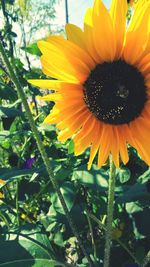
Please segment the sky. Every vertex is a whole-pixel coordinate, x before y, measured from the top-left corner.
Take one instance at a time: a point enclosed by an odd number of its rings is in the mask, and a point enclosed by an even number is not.
[[[82,28],[83,27],[84,15],[87,8],[93,5],[94,1],[95,0],[68,0],[68,7],[69,19],[69,23],[75,24],[76,25]],[[65,0],[58,0],[59,3],[55,5],[56,17],[51,23],[51,30],[55,32],[57,28],[62,29],[63,29],[66,23],[65,4]],[[13,30],[14,28],[14,32],[17,32],[18,36],[18,40],[20,40],[20,30],[18,25],[16,24],[15,24]],[[109,7],[111,0],[103,0],[103,1],[107,8]],[[1,17],[3,17],[0,12],[0,26],[2,26],[2,22],[3,22]],[[41,33],[41,37],[43,38],[44,37],[44,33]],[[39,38],[35,36],[35,40]],[[41,0],[36,0],[39,1]],[[46,1],[48,0],[44,0]]]
[[[82,28],[83,27],[84,15],[87,8],[93,5],[94,1],[95,0],[68,0],[68,7],[69,19],[69,23],[75,24],[76,25]],[[60,29],[64,29],[64,27],[66,23],[65,4],[65,0],[59,0],[59,4],[55,5],[56,17],[53,21],[52,19],[51,28],[51,30],[55,32],[58,26]],[[19,26],[15,23],[13,27],[14,32],[17,32],[17,36],[18,36],[16,40],[19,48],[20,46],[21,34]],[[45,36],[45,32],[38,32],[38,36],[35,35],[35,40],[40,39],[38,38],[44,38]],[[109,8],[109,7],[111,0],[103,0],[103,1],[107,8]],[[2,17],[3,17],[1,13],[0,14],[0,26],[2,26],[2,21],[3,23]],[[41,0],[36,0],[39,1]],[[44,0],[46,1],[48,0]]]
[[[83,23],[84,15],[87,7],[89,7],[93,5],[94,0],[68,0],[69,19],[69,23],[72,23],[78,26],[82,27]],[[56,19],[54,20],[54,24],[56,24],[64,26],[66,22],[65,15],[65,0],[60,0],[59,4],[57,4],[55,9],[56,11]],[[103,1],[108,8],[110,4],[110,0],[103,0]]]

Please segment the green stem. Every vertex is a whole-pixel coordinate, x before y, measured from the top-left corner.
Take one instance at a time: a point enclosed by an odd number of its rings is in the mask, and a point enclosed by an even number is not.
[[[132,252],[130,250],[120,239],[116,238],[116,240],[126,251],[131,257],[134,261],[136,263],[139,265],[140,265],[140,263],[136,258]]]
[[[110,254],[112,239],[112,226],[113,218],[114,202],[115,184],[115,179],[116,169],[114,164],[112,160],[112,157],[110,157],[110,169],[109,180],[108,197],[107,215],[107,220],[105,236],[105,242],[104,259],[104,267],[109,267],[110,258]]]
[[[8,192],[8,197],[12,202],[13,200],[13,199],[8,185],[6,184],[5,183],[5,187],[7,194]]]
[[[59,185],[55,177],[51,167],[50,164],[49,159],[44,149],[44,147],[39,133],[36,126],[33,118],[27,101],[26,96],[18,79],[18,78],[14,72],[3,47],[1,40],[0,41],[0,53],[9,73],[10,76],[15,86],[22,101],[22,103],[26,112],[27,117],[30,124],[30,126],[36,140],[38,148],[40,152],[50,179],[53,186],[57,194],[65,213],[67,219],[72,230],[78,241],[80,247],[83,253],[87,259],[89,263],[89,266],[93,267],[93,263],[89,255],[84,247],[77,228],[73,221],[63,196],[60,190]]]
[[[94,238],[94,234],[92,225],[90,216],[89,215],[90,212],[87,208],[85,209],[88,222],[91,236],[92,245],[93,247],[94,257],[95,261],[97,257],[96,247]]]
[[[140,265],[140,264],[134,255],[130,250],[119,238],[115,238],[115,239],[122,247],[122,249],[123,247],[125,251],[126,249],[126,251],[136,263]],[[98,219],[92,214],[89,212],[89,214],[88,214],[90,218],[98,224],[100,229],[104,229],[102,230],[106,231],[106,226]],[[142,267],[144,267],[143,265]]]
[[[18,226],[19,228],[20,220],[19,215],[20,217],[19,212],[19,206],[18,199],[18,195],[19,191],[18,193],[19,186],[19,182],[17,180],[16,183],[16,205],[17,217],[17,221]]]

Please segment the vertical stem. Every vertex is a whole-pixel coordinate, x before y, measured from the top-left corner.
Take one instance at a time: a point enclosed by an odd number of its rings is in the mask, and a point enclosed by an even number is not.
[[[95,261],[97,257],[96,244],[95,246],[94,234],[92,224],[91,219],[89,215],[89,211],[87,207],[85,211],[86,211],[87,221],[88,219],[89,228],[91,236],[92,245],[93,247],[94,257]]]
[[[107,215],[107,220],[105,236],[105,242],[104,259],[104,267],[109,267],[110,257],[111,244],[112,238],[112,226],[113,218],[114,202],[115,184],[115,179],[116,169],[114,164],[112,160],[112,158],[110,155],[110,168],[109,181],[108,198]]]
[[[19,206],[18,199],[18,195],[19,191],[18,193],[19,186],[19,182],[17,180],[16,185],[16,208],[17,216],[17,220],[18,228],[20,223],[19,212]]]
[[[55,177],[52,169],[50,165],[49,159],[46,153],[39,133],[33,118],[27,101],[26,96],[18,79],[18,78],[14,72],[3,47],[1,40],[0,41],[0,53],[5,64],[8,70],[10,76],[15,86],[22,101],[22,103],[26,112],[27,117],[30,124],[31,129],[34,135],[39,150],[45,165],[48,174],[51,182],[57,194],[65,213],[66,217],[68,220],[71,229],[78,241],[80,247],[83,253],[87,259],[90,267],[93,267],[93,263],[83,244],[81,239],[77,228],[70,214],[64,198],[60,190],[59,185]]]
[[[23,46],[25,47],[27,46],[26,35],[25,29],[24,26],[24,20],[22,12],[21,13],[21,20],[20,27],[22,32]],[[30,70],[31,72],[31,67],[29,58],[27,53],[25,49],[25,56],[27,63],[29,72]],[[32,95],[32,100],[35,106],[36,116],[38,116],[38,110],[36,100],[34,95]],[[30,91],[31,87],[29,83],[28,86],[28,87]]]
[[[6,183],[5,186],[5,187],[7,194],[8,192],[8,198],[11,200],[13,200],[9,187]]]

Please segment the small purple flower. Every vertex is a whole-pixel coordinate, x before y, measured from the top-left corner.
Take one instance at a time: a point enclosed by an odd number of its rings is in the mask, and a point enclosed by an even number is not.
[[[33,164],[36,159],[36,157],[32,157],[34,158],[28,158],[25,162],[23,167],[26,169],[31,169]]]

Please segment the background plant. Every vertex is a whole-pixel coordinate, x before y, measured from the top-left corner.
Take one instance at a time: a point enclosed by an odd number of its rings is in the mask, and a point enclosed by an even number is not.
[[[0,266],[62,266],[89,266],[69,225],[56,193],[53,189],[38,150],[23,107],[16,90],[1,59],[0,66],[0,173],[0,229],[1,233],[0,246]],[[44,93],[27,84],[26,80],[30,78],[39,78],[43,75],[39,66],[34,63],[39,61],[40,52],[37,47],[35,36],[44,27],[44,39],[51,31],[51,21],[55,15],[54,9],[56,1],[44,1],[35,6],[33,1],[1,1],[1,11],[3,18],[0,36],[10,61],[26,94],[27,99],[47,153],[68,208],[78,228],[79,233],[88,252],[98,266],[102,266],[104,242],[104,235],[106,215],[109,163],[99,169],[94,164],[91,171],[87,171],[88,150],[82,155],[77,157],[73,155],[74,146],[72,141],[62,144],[57,141],[57,133],[54,126],[42,125],[43,120],[49,112],[53,105],[52,103],[37,102],[36,96]],[[145,261],[148,267],[148,263],[145,258],[149,251],[150,245],[150,234],[149,225],[150,213],[149,206],[150,194],[149,169],[139,157],[134,149],[130,148],[130,160],[127,166],[122,166],[117,172],[115,196],[116,201],[113,227],[113,243],[111,263],[111,267],[127,266],[128,263],[137,262],[140,266]],[[14,30],[14,24],[21,29],[21,38],[19,48],[16,41],[17,34]],[[41,14],[32,21],[32,16],[37,13]]]

